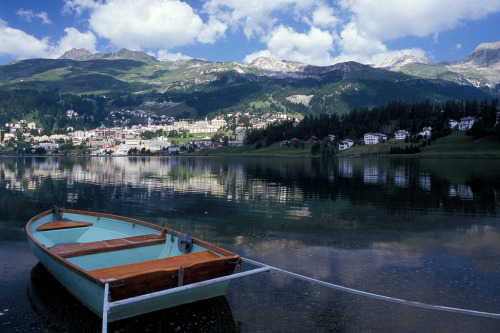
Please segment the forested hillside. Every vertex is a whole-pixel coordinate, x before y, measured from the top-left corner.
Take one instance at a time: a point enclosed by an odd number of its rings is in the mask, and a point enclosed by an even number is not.
[[[0,66],[0,121],[4,123],[22,119],[35,121],[49,133],[54,133],[69,125],[78,129],[103,124],[112,125],[105,118],[114,110],[144,108],[143,102],[160,102],[165,101],[185,102],[189,109],[189,113],[180,112],[169,116],[203,119],[238,112],[248,112],[256,114],[282,112],[295,115],[342,115],[354,110],[377,108],[393,101],[443,103],[449,100],[484,100],[498,97],[495,92],[477,88],[470,84],[459,84],[444,80],[420,78],[352,62],[341,63],[329,66],[310,66],[298,63],[279,62],[263,58],[250,64],[233,62],[215,63],[193,59],[171,62],[150,61],[126,50],[109,56],[109,60],[102,58],[87,60],[61,59],[31,59]],[[64,112],[70,108],[82,116],[78,119],[65,119]]]
[[[490,101],[484,100],[480,102],[476,100],[463,102],[451,101],[443,103],[418,102],[414,103],[402,102],[391,102],[384,106],[376,107],[372,109],[364,108],[341,115],[334,114],[330,115],[325,114],[307,116],[296,126],[290,121],[274,124],[263,130],[252,130],[247,137],[247,144],[253,144],[260,142],[269,145],[275,142],[296,138],[300,140],[306,140],[311,136],[315,136],[321,139],[331,134],[342,140],[348,138],[354,140],[361,140],[364,134],[370,132],[384,133],[390,136],[397,130],[404,129],[415,135],[425,127],[432,127],[432,140],[450,134],[451,130],[449,120],[459,120],[463,117],[469,116],[478,118],[469,134],[479,137],[491,134],[500,135],[500,129],[496,124],[496,114],[499,110],[498,99],[494,99]]]

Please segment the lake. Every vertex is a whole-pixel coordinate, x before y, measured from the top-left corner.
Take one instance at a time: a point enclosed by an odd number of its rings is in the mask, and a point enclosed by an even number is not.
[[[29,251],[24,228],[27,220],[56,203],[65,208],[95,211],[130,217],[170,227],[254,260],[321,280],[373,293],[424,303],[500,314],[500,160],[474,160],[361,158],[321,159],[214,157],[184,157],[93,157],[0,158],[0,332],[94,332],[100,330],[101,321],[65,291]],[[431,310],[377,300],[327,288],[280,274],[263,273],[232,281],[225,296],[109,324],[109,331],[233,332],[500,332],[500,319]]]

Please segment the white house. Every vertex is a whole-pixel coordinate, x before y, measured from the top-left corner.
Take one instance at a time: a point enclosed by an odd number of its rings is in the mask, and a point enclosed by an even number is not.
[[[148,148],[151,152],[155,152],[160,151],[165,149],[163,148],[167,148],[172,144],[167,141],[161,140],[152,140],[150,141],[145,141],[144,144],[146,147],[147,150]]]
[[[39,143],[38,147],[45,148],[43,149],[50,150],[54,150],[60,148],[60,144],[56,143],[45,143],[41,142],[43,143]]]
[[[246,130],[238,130],[238,128],[235,132],[236,137],[236,141],[244,141],[246,137]]]
[[[398,140],[403,140],[410,136],[410,133],[408,131],[404,130],[397,130],[399,131],[395,132],[395,139]]]
[[[17,138],[15,134],[13,133],[5,133],[4,136],[4,140],[3,138],[4,142],[5,142],[11,139],[13,139],[17,141]]]
[[[240,140],[231,140],[228,142],[228,146],[233,147],[242,147],[244,146],[244,142]]]
[[[323,141],[330,142],[334,142],[336,137],[335,135],[331,134],[328,135],[328,136],[323,139]]]
[[[350,148],[354,145],[354,141],[350,139],[345,139],[339,143],[339,150],[345,150]]]
[[[419,135],[423,137],[424,138],[429,138],[431,137],[431,133],[432,129],[431,127],[424,127],[422,131],[418,133],[420,134]]]
[[[196,145],[199,147],[211,147],[212,143],[212,139],[210,137],[206,137],[200,140],[196,141]]]
[[[368,133],[364,134],[364,143],[367,144],[377,144],[386,140],[387,140],[387,136],[383,134],[379,133]]]
[[[451,128],[455,128],[458,124],[459,122],[455,120],[451,119],[449,121],[449,127]]]
[[[172,145],[167,148],[168,153],[172,153],[181,151],[180,150],[180,147],[177,145]]]
[[[473,117],[464,117],[460,119],[459,128],[459,130],[469,130],[473,125],[476,119]]]

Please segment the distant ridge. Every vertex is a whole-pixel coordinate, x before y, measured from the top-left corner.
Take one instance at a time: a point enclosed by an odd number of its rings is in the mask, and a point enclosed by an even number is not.
[[[454,64],[470,64],[478,66],[486,66],[491,65],[496,63],[500,63],[500,42],[493,43],[485,43],[481,44],[469,55],[465,59],[458,61],[449,63]]]
[[[424,58],[420,58],[409,56],[398,57],[391,59],[386,59],[374,67],[389,70],[427,79],[437,79],[449,81],[462,85],[466,84],[481,88],[487,88],[500,94],[500,42],[493,43],[483,43],[476,47],[474,51],[465,58],[460,60],[435,63]]]
[[[97,53],[93,54],[87,50],[83,48],[79,49],[74,48],[64,53],[61,57],[57,59],[66,59],[78,61],[85,61],[102,59],[109,60],[131,60],[147,62],[159,62],[156,58],[144,52],[140,51],[133,51],[123,48],[114,53],[104,54],[106,53]]]

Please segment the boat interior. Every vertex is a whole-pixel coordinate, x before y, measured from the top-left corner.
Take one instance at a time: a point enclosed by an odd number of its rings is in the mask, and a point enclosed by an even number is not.
[[[58,218],[57,214],[50,214],[37,221],[33,227],[36,231],[36,239],[52,253],[65,259],[100,280],[117,280],[150,273],[153,275],[160,271],[164,272],[178,270],[180,266],[186,268],[220,259],[224,260],[239,258],[231,253],[228,258],[226,253],[217,253],[213,250],[192,242],[188,251],[184,252],[179,244],[183,240],[182,236],[162,227],[155,229],[139,224],[98,216],[64,213],[64,219]]]

